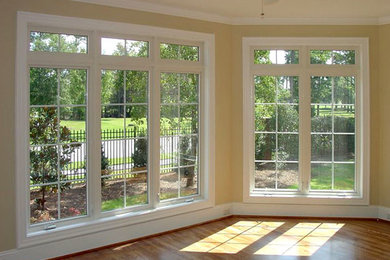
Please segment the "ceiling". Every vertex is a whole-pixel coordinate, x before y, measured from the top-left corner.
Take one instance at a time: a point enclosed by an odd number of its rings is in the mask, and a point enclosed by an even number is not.
[[[262,24],[273,23],[278,24],[282,23],[313,24],[378,24],[390,22],[390,0],[264,0],[264,18],[260,18],[261,8],[261,0],[74,0],[79,1],[120,7],[180,16],[233,24]]]

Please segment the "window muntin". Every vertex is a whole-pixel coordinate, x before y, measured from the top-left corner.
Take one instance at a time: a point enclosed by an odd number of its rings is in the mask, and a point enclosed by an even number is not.
[[[298,133],[299,129],[299,97],[298,93],[299,85],[299,78],[295,76],[284,76],[280,77],[270,76],[254,76],[255,96],[254,112],[255,116],[255,181],[254,185],[255,189],[286,190],[296,190],[298,186],[299,137]]]
[[[30,43],[29,50],[35,52],[35,51],[52,52],[77,53],[88,53],[88,36],[80,35],[57,33],[42,32],[36,31],[30,31]]]
[[[199,61],[199,56],[200,50],[199,46],[193,46],[180,44],[166,43],[160,43],[160,58],[163,59],[173,60],[194,61]]]
[[[355,191],[355,132],[355,77],[347,77],[311,76],[311,102],[312,126],[311,141],[312,145],[311,166],[312,170],[310,186],[311,190],[330,190]]]
[[[30,72],[30,203],[30,221],[31,225],[87,215],[87,162],[86,139],[87,103],[86,99],[87,87],[87,69],[67,69],[31,67]]]
[[[265,49],[260,49],[262,50],[255,49],[254,52],[254,64],[299,64],[299,50],[290,50],[270,49],[271,50]]]
[[[109,38],[101,37],[101,55],[114,56],[118,56],[141,57],[149,57],[149,42],[147,41],[132,40],[126,39]]]
[[[149,75],[148,71],[103,70],[102,73],[101,101],[102,105],[101,118],[101,166],[102,174],[101,178],[102,192],[102,211],[106,211],[134,206],[148,204],[148,95]]]
[[[354,65],[355,63],[356,55],[356,51],[354,50],[311,50],[310,53],[310,63],[313,64],[339,65]]]
[[[161,73],[160,78],[161,107],[160,108],[160,201],[171,199],[192,196],[199,194],[199,108],[199,85],[200,75],[193,73]]]

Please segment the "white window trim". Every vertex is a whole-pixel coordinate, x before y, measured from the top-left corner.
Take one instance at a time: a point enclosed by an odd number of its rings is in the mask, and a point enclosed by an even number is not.
[[[17,12],[17,33],[15,87],[16,91],[16,140],[16,165],[16,188],[17,244],[18,248],[59,240],[132,224],[140,223],[212,207],[215,205],[214,183],[215,159],[215,48],[214,34],[201,33],[155,27],[80,18],[58,16],[25,12]],[[185,68],[172,64],[169,69],[179,72],[201,71],[202,86],[200,112],[201,116],[200,123],[201,149],[200,156],[202,177],[201,189],[199,199],[190,203],[183,201],[177,204],[167,205],[162,204],[156,209],[154,204],[149,210],[111,214],[102,213],[93,215],[98,217],[87,217],[81,222],[70,222],[65,226],[60,226],[53,230],[29,231],[28,208],[28,175],[29,169],[28,152],[29,136],[28,117],[29,101],[28,90],[29,86],[28,77],[29,73],[27,64],[30,55],[35,55],[29,51],[29,28],[42,28],[40,27],[66,28],[66,32],[81,31],[89,32],[89,37],[94,37],[94,41],[88,40],[89,50],[87,55],[78,55],[76,66],[87,67],[91,65],[92,55],[100,45],[100,41],[96,41],[102,32],[109,34],[132,35],[148,39],[152,36],[179,42],[201,42],[204,53],[201,67],[199,61],[191,68]],[[162,68],[166,71],[167,65],[159,66],[158,57],[149,57],[155,61],[156,66],[149,67],[151,80],[150,92],[155,91],[149,102],[150,113],[159,113],[160,107],[153,102],[159,99],[159,74]],[[149,122],[150,135],[155,135],[151,140],[159,140],[159,117],[154,117],[153,122]],[[90,70],[88,79],[94,84],[100,84],[98,72],[100,64],[94,70]],[[89,126],[100,130],[99,122],[96,117],[89,117]],[[66,58],[77,55],[63,55],[67,65],[74,66],[76,61],[71,58]],[[126,64],[119,64],[127,67],[142,67],[136,58],[129,66],[129,58]],[[90,210],[95,211],[100,209],[98,200],[92,203]],[[96,100],[98,95],[90,90],[88,100]],[[150,151],[149,156],[159,156],[157,148]],[[96,177],[94,182],[89,178],[90,185],[100,186]],[[149,47],[159,51],[159,45],[155,42]],[[99,149],[99,145],[96,141],[94,147],[88,144],[88,149]],[[151,171],[159,170],[159,165],[150,165]],[[95,110],[100,111],[100,102],[96,102]],[[90,131],[90,138],[99,131]],[[156,195],[158,191],[153,190],[148,194]],[[92,169],[100,169],[100,165],[94,165]],[[88,196],[94,196],[93,191],[88,191]],[[94,191],[96,195],[100,197],[100,193]],[[37,67],[41,62],[37,59]],[[55,58],[52,65],[56,66]],[[56,54],[62,56],[61,52]]]
[[[244,37],[242,41],[243,73],[243,201],[247,203],[305,204],[350,205],[369,205],[370,168],[370,116],[369,57],[368,38],[299,38],[277,37],[273,38],[255,37]],[[298,75],[306,74],[306,81],[310,74],[311,70],[304,71],[296,65],[254,65],[252,51],[254,46],[263,48],[286,49],[294,48],[300,50],[300,64],[305,68],[309,67],[308,55],[302,55],[302,51],[308,51],[310,47],[335,49],[346,47],[358,50],[358,54],[356,58],[356,64],[360,69],[357,75],[356,98],[356,136],[357,140],[356,145],[357,156],[356,163],[359,173],[359,178],[357,182],[359,194],[348,194],[316,193],[312,192],[306,195],[299,194],[292,192],[251,192],[251,185],[253,176],[252,172],[254,159],[254,124],[252,107],[254,98],[252,76],[256,70],[264,74],[285,75],[283,68],[290,67],[289,74]],[[343,66],[348,67],[348,65],[331,65],[332,68],[326,68],[330,65],[316,65],[333,74],[337,74],[337,66]],[[310,111],[302,113],[302,104],[300,104],[300,118],[305,116],[310,118]],[[303,174],[310,175],[310,169],[303,169],[300,164],[300,176]],[[303,155],[310,158],[310,153],[304,151],[300,148],[300,161]],[[302,92],[300,87],[300,103],[302,95],[308,95]],[[302,132],[302,119],[298,130]],[[307,190],[308,183],[301,187]],[[310,102],[310,98],[306,98],[306,102]],[[351,72],[357,70],[351,67]],[[300,81],[305,80],[300,76]],[[300,137],[300,147],[302,141]]]

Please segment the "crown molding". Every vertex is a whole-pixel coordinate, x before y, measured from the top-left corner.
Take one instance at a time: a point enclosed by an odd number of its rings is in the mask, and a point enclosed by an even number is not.
[[[231,25],[379,25],[390,24],[390,16],[375,18],[269,18],[253,17],[247,18],[239,17],[233,18],[209,13],[205,12],[195,11],[183,8],[173,7],[155,3],[145,2],[137,0],[71,0],[73,1],[122,8],[155,13],[174,16],[182,17],[199,20],[220,23]]]

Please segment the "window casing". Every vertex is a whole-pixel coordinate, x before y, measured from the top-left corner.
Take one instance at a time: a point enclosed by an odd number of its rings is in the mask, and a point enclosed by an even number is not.
[[[244,169],[244,202],[283,203],[289,201],[293,203],[358,204],[368,204],[368,186],[369,164],[365,149],[369,148],[368,130],[369,120],[367,112],[369,108],[368,89],[368,44],[366,39],[356,38],[323,38],[319,39],[309,38],[244,38],[243,42],[244,130]],[[276,108],[296,105],[295,109],[282,111]],[[299,141],[285,135],[297,134]],[[329,87],[319,92],[317,88]],[[283,129],[283,125],[287,125],[287,129]]]
[[[204,158],[213,158],[212,124],[209,121],[213,117],[212,98],[213,98],[214,42],[212,35],[117,23],[117,29],[112,29],[111,23],[97,22],[83,19],[76,20],[45,15],[23,15],[23,27],[18,28],[20,41],[25,45],[19,44],[18,75],[24,75],[24,80],[17,80],[19,100],[25,100],[27,106],[17,106],[20,139],[17,146],[20,152],[18,173],[17,196],[21,204],[18,210],[20,227],[27,227],[18,234],[21,243],[27,242],[32,235],[50,239],[52,232],[63,231],[80,224],[94,227],[96,222],[113,221],[113,225],[117,218],[134,216],[133,221],[144,221],[149,218],[156,218],[159,210],[169,211],[163,215],[167,216],[213,205],[213,162]],[[160,104],[163,104],[160,91],[164,74],[195,76],[194,100],[181,100],[176,104],[186,111],[196,115],[195,117],[184,116],[183,125],[194,125],[190,132],[181,132],[180,126],[172,130],[173,123],[181,119],[175,118],[164,123],[174,133],[170,143],[177,146],[166,156],[171,164],[173,154],[177,154],[178,167],[170,167],[175,169],[177,179],[169,184],[176,185],[177,195],[163,200],[160,191],[166,183],[159,180],[161,167],[160,145],[163,145],[164,134],[160,135]],[[61,96],[61,76],[54,77],[58,81],[52,104],[30,103],[29,89],[35,90],[30,85],[29,75],[33,70],[52,70],[59,75],[64,72],[79,71],[83,73],[85,83],[81,94],[85,96],[84,102],[73,104],[64,102]],[[59,149],[66,145],[75,145],[74,150],[78,150],[78,159],[72,159],[74,151],[70,151],[67,156],[71,159],[65,162],[67,169],[61,169],[61,152],[57,152],[57,177],[53,183],[44,183],[37,185],[30,182],[29,172],[33,167],[23,161],[31,162],[29,154],[24,151],[31,146],[31,151],[37,150],[39,156],[40,147],[49,145]],[[58,122],[55,129],[61,128],[62,126],[79,130],[74,140],[65,140],[65,144],[58,137],[55,142],[30,144],[31,131],[29,131],[30,109],[55,108]],[[35,218],[41,220],[30,222],[33,214],[39,214],[43,212],[30,210],[30,189],[56,184],[57,202],[50,207],[58,207],[58,215],[52,218],[49,211],[49,218]],[[69,210],[69,204],[66,204],[66,212],[72,216],[60,217],[63,210],[60,205],[63,201],[61,196],[61,183],[83,186],[84,199],[82,210],[76,207]],[[195,48],[196,61],[176,58],[167,59],[160,57],[160,45],[190,46],[193,52]],[[106,48],[103,53],[102,39],[123,39],[125,48],[123,54]],[[84,123],[80,127],[71,116],[64,117],[60,109],[82,109]],[[30,31],[36,38],[50,36],[57,41],[48,42],[55,47],[45,48],[46,41],[34,49],[34,44],[30,44]],[[83,48],[66,49],[58,38],[75,41],[81,39]],[[121,92],[123,95],[116,100],[114,96],[104,95],[110,92],[109,81],[117,80],[123,85],[115,84],[116,94]],[[180,150],[185,142],[187,149],[181,158]],[[119,129],[107,129],[107,126],[119,125]],[[190,189],[190,192],[180,193],[180,189]],[[34,94],[32,90],[33,99],[43,93]],[[131,31],[131,34],[123,34],[118,32]],[[186,110],[187,105],[195,108]],[[112,119],[110,124],[103,120]],[[101,91],[105,88],[109,90],[107,93]],[[26,55],[20,50],[27,50]],[[121,184],[120,188],[112,188]],[[71,169],[75,174],[69,174]],[[139,215],[145,215],[143,219]]]

